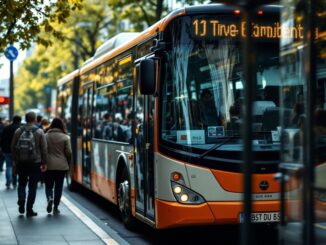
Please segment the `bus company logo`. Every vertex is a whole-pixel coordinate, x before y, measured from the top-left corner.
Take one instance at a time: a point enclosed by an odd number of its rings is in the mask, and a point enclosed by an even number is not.
[[[259,187],[260,189],[264,191],[268,189],[269,187],[269,183],[266,181],[264,180],[260,182]]]

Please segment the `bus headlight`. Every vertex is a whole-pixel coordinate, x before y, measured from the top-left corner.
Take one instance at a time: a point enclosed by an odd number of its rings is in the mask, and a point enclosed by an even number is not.
[[[179,203],[186,204],[200,204],[205,202],[205,200],[201,195],[186,187],[177,182],[171,181],[172,193],[173,191],[174,196]]]
[[[181,186],[175,186],[173,190],[173,191],[175,194],[179,194],[183,191],[182,190]]]
[[[182,194],[180,198],[181,201],[184,202],[188,201],[189,198],[187,194]]]

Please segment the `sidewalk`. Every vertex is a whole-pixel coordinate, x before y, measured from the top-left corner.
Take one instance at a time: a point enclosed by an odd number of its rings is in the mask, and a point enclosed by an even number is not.
[[[38,214],[38,216],[28,218],[24,215],[19,214],[17,202],[17,190],[12,188],[7,190],[5,184],[5,172],[0,172],[0,245],[32,245],[36,244],[57,245],[81,245],[79,244],[95,245],[106,244],[80,220],[62,203],[60,204],[59,208],[61,212],[59,215],[48,214],[46,211],[47,200],[46,202],[44,187],[38,186],[36,201],[33,208]]]

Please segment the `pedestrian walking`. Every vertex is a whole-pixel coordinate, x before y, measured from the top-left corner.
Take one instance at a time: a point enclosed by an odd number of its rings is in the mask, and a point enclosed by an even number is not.
[[[58,208],[61,199],[63,187],[64,180],[66,173],[69,169],[69,165],[71,161],[72,152],[71,149],[70,138],[67,134],[63,121],[59,118],[54,118],[51,123],[46,134],[46,139],[48,147],[47,168],[45,175],[45,193],[48,201],[47,208],[47,212],[51,213],[53,207],[53,214],[59,214],[60,212]]]
[[[37,189],[37,184],[40,177],[41,171],[46,171],[47,144],[43,130],[35,126],[36,118],[36,114],[33,112],[29,112],[25,114],[26,125],[22,126],[16,130],[11,144],[11,148],[18,175],[18,201],[19,211],[22,215],[25,211],[26,187],[28,183],[28,194],[26,206],[26,217],[36,216],[38,214],[32,209],[35,201]]]
[[[3,167],[5,160],[3,152],[1,146],[0,148],[0,172],[4,171],[3,170]],[[4,127],[4,119],[2,118],[0,118],[0,143],[2,139],[2,135]]]
[[[13,137],[15,132],[20,126],[21,121],[21,117],[17,115],[16,114],[13,118],[13,122],[5,127],[4,127],[2,135],[1,146],[5,158],[6,166],[6,186],[9,190],[11,183],[15,189],[16,188],[17,182],[17,178],[15,168],[13,164],[13,159],[11,149],[11,145]]]
[[[43,116],[39,115],[37,115],[36,120],[36,124],[35,122],[36,127],[41,127],[41,122],[43,118]]]
[[[49,121],[45,118],[42,118],[40,123],[40,127],[38,127],[42,129],[44,133],[46,133],[48,128],[50,125]],[[42,172],[40,178],[40,182],[42,187],[45,182],[45,172]]]
[[[49,121],[45,118],[44,118],[41,120],[40,127],[45,133],[50,125]]]

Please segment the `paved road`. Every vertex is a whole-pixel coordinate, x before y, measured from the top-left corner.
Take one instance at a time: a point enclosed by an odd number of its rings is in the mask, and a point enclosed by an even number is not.
[[[120,219],[120,215],[117,209],[118,208],[95,194],[91,193],[84,189],[71,193],[66,190],[64,194],[82,206],[98,220],[95,222],[101,222],[115,231],[130,244],[135,245],[155,244],[159,245],[172,244],[225,244],[229,245],[236,244],[240,244],[240,226],[217,226],[181,228],[168,230],[155,230],[144,224],[139,223],[137,230],[133,231],[127,230],[123,225]],[[255,244],[273,245],[278,243],[277,230],[271,227],[261,226],[257,226],[255,229]]]
[[[78,191],[73,193],[66,191],[65,195],[81,205],[95,218],[96,222],[101,223],[115,232],[131,245],[140,245],[153,244],[157,245],[174,244],[218,244],[237,245],[241,244],[241,226],[220,226],[198,227],[192,227],[157,231],[140,222],[136,231],[128,231],[123,225],[120,219],[120,215],[115,205],[113,205],[97,195],[83,188]],[[284,238],[284,245],[291,245],[302,244],[302,238],[300,234],[301,227],[299,223],[292,223],[287,230],[277,227],[266,226],[266,225],[254,227],[254,238],[253,245],[270,245],[281,244],[280,236]],[[321,245],[326,244],[326,223],[316,224],[316,245]],[[282,232],[279,234],[279,229]]]

